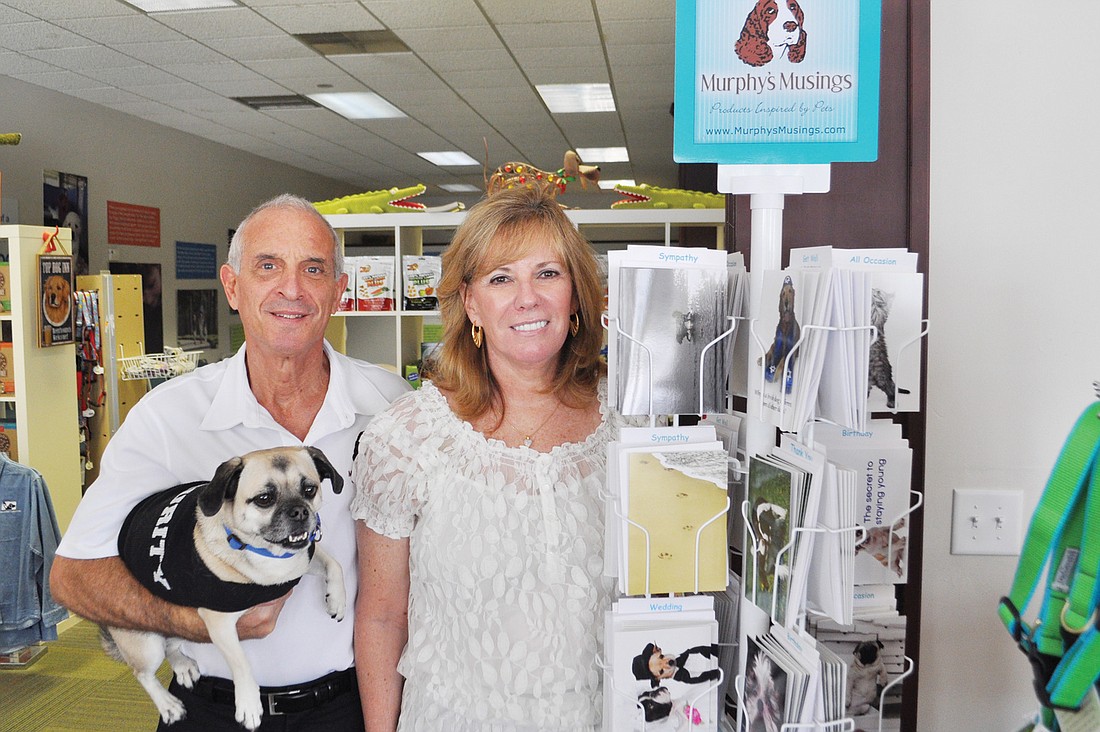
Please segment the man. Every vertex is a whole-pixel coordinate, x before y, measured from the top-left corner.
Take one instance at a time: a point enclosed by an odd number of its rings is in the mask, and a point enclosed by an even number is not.
[[[194,609],[170,604],[151,595],[131,576],[117,555],[117,533],[129,509],[148,494],[185,482],[210,479],[220,462],[255,449],[304,444],[320,448],[343,475],[349,472],[354,440],[373,416],[409,387],[403,379],[382,369],[338,354],[324,341],[324,332],[346,283],[338,237],[322,216],[304,199],[284,194],[258,207],[239,225],[220,275],[230,305],[240,313],[247,342],[235,356],[166,383],[149,393],[132,409],[104,452],[99,479],[88,489],[57,551],[50,583],[57,599],[77,614],[101,624],[155,631],[188,639],[183,651],[196,660],[203,676],[191,692],[173,682],[170,688],[187,706],[187,718],[170,726],[171,731],[237,729],[229,670]],[[291,594],[245,613],[237,625],[261,691],[267,692],[262,730],[277,722],[284,729],[362,730],[362,717],[354,678],[351,617],[337,624],[326,611],[321,577],[306,575]],[[325,495],[323,547],[342,564],[351,613],[357,586],[354,522],[348,510],[355,491]]]

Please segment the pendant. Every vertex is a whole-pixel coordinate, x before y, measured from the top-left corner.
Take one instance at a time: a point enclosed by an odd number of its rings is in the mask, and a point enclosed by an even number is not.
[[[526,447],[531,447],[532,443],[532,437],[528,436],[523,439],[523,445]]]

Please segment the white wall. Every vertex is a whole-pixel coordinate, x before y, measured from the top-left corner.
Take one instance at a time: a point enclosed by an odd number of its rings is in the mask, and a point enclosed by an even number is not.
[[[1095,78],[1100,51],[1074,30],[1038,31],[1043,21],[1034,3],[938,0],[932,1],[931,68],[931,217],[929,314],[928,435],[919,724],[920,730],[1011,730],[1035,707],[1028,664],[1010,641],[996,614],[997,600],[1009,590],[1017,559],[950,555],[951,492],[954,487],[1022,490],[1027,516],[1038,499],[1065,436],[1080,412],[1095,398],[1092,381],[1100,378],[1100,243],[1094,218],[1100,206],[1100,147],[1093,132],[1100,110]],[[1090,0],[1060,2],[1054,24],[1081,31],[1100,26],[1100,5]]]
[[[164,343],[176,345],[175,241],[218,244],[218,264],[226,260],[227,234],[257,203],[286,190],[316,201],[354,192],[346,185],[70,97],[0,75],[0,132],[22,132],[23,138],[19,146],[0,146],[1,197],[18,199],[19,224],[43,225],[43,170],[54,170],[88,177],[89,191],[89,226],[90,272],[95,273],[108,268],[106,200],[160,208],[161,247],[118,246],[117,262],[160,262],[163,279]],[[183,289],[219,289],[219,349],[203,356],[213,361],[229,353],[229,311],[217,280],[185,280]]]

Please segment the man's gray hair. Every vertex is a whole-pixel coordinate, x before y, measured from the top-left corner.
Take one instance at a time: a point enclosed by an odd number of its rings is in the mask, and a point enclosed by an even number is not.
[[[339,237],[327,220],[317,210],[311,202],[295,194],[283,193],[263,203],[252,210],[238,226],[231,239],[228,253],[227,262],[234,272],[239,274],[241,269],[243,242],[250,224],[258,214],[269,209],[279,208],[299,211],[314,217],[321,222],[331,238],[333,247],[334,279],[338,278],[343,272],[344,257]]]

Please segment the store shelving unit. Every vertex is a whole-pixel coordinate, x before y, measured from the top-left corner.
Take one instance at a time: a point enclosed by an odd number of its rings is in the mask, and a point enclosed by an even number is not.
[[[342,317],[334,318],[326,335],[337,350],[389,367],[401,374],[403,365],[419,361],[422,329],[425,322],[438,322],[439,313],[435,311],[405,311],[398,295],[395,311],[337,313]],[[725,209],[570,209],[565,213],[590,241],[612,241],[612,247],[638,242],[676,244],[679,227],[708,227],[716,230],[717,247],[724,248]],[[396,292],[401,293],[400,270],[401,256],[423,254],[426,232],[438,232],[449,241],[450,236],[466,217],[466,212],[414,213],[389,214],[347,214],[326,216],[348,247],[349,233],[363,232],[392,237],[392,253],[396,260]]]
[[[15,391],[0,398],[9,414],[14,409],[17,432],[16,442],[18,462],[36,469],[42,474],[50,493],[61,530],[65,530],[81,496],[81,480],[74,343],[42,348],[38,344],[39,311],[36,258],[43,246],[43,234],[53,234],[55,229],[21,225],[0,225],[0,253],[9,257],[12,311],[0,317],[4,337],[12,342]],[[69,229],[60,229],[57,234],[61,250],[71,253],[71,238]]]

